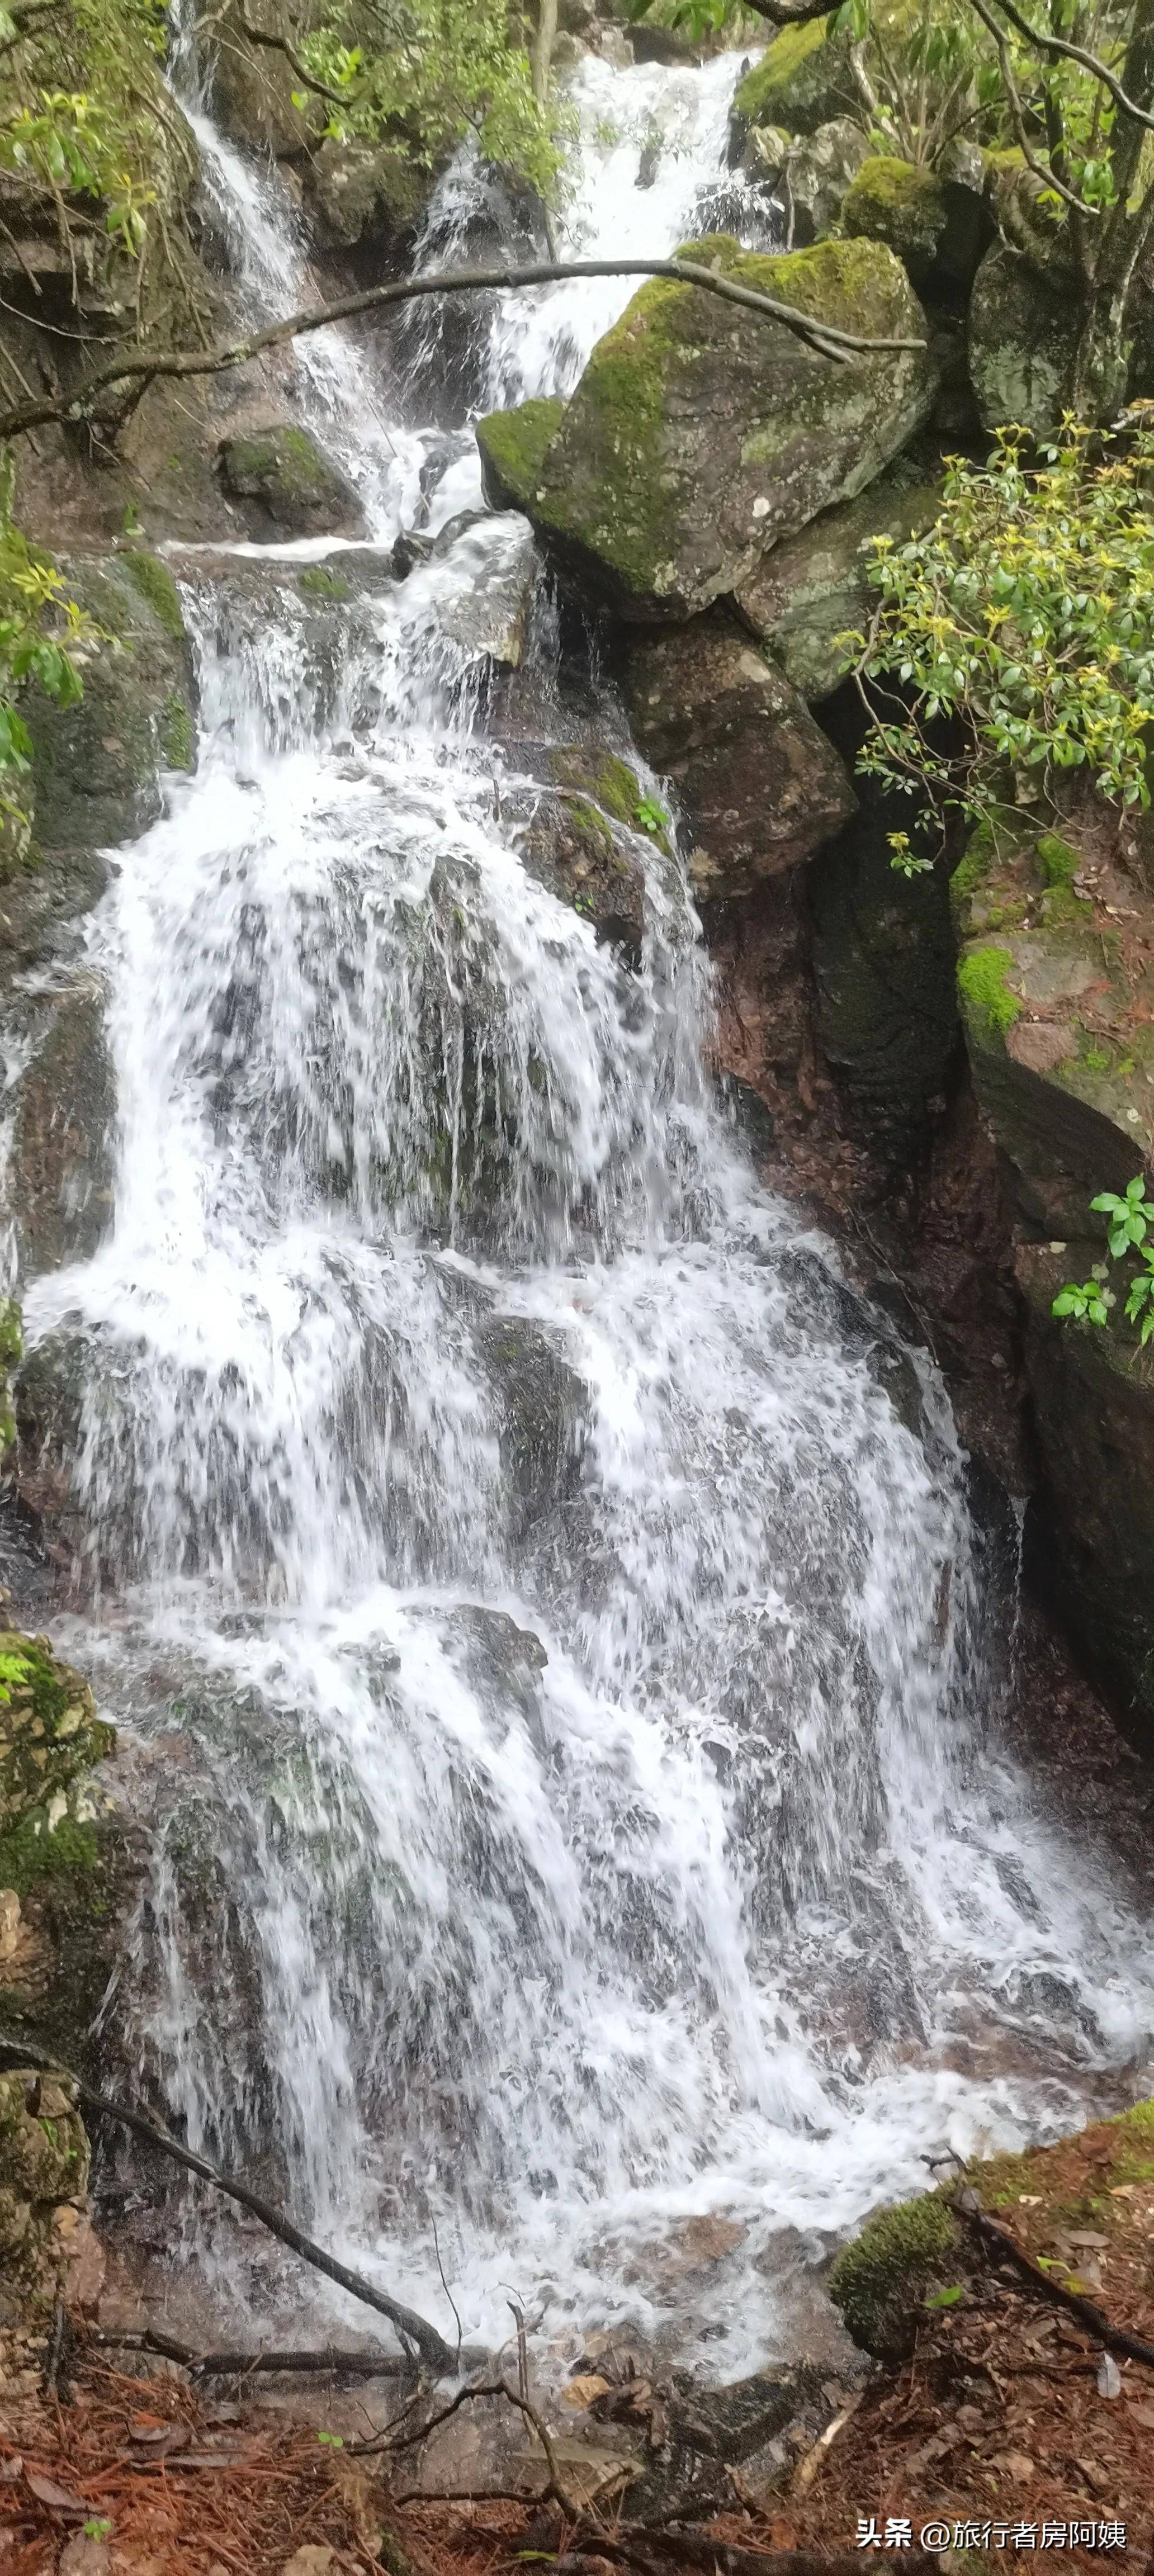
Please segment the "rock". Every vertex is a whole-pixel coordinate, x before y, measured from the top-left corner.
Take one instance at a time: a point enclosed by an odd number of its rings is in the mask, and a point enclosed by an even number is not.
[[[515,670],[523,659],[531,609],[541,575],[541,561],[530,524],[519,512],[467,520],[448,545],[434,541],[427,569],[415,566],[406,598],[416,604],[425,588],[435,602],[439,632],[470,661],[485,659]]]
[[[301,85],[286,56],[273,47],[254,45],[244,36],[245,0],[226,0],[214,22],[216,48],[213,72],[213,101],[220,125],[232,140],[252,154],[288,158],[302,155],[314,140],[309,121],[292,102]],[[266,0],[260,26],[294,46],[310,25],[317,23],[317,13],[299,9],[291,0]]]
[[[110,2551],[103,2540],[88,2535],[82,2530],[74,2535],[66,2544],[57,2563],[57,2576],[108,2576],[112,2566]]]
[[[947,1088],[960,1043],[948,880],[938,870],[906,882],[893,873],[887,835],[903,819],[870,779],[860,782],[861,810],[808,872],[818,1038],[876,1145],[906,1161],[924,1139],[930,1102]],[[852,762],[859,731],[856,702],[851,699],[847,711],[853,730],[838,745]]]
[[[1119,1296],[1104,1328],[1054,1318],[1052,1300],[1068,1281],[1084,1281],[1104,1249],[1084,1236],[1061,1245],[1021,1244],[1014,1265],[1027,1312],[1026,1361],[1034,1434],[1043,1477],[1043,1528],[1035,1547],[1039,1569],[1090,1664],[1113,1691],[1121,1724],[1146,1751],[1154,1747],[1154,1351],[1140,1352],[1123,1312],[1129,1265],[1111,1264],[1111,1285]]]
[[[92,1811],[84,1786],[87,1774],[115,1748],[115,1730],[98,1717],[92,1691],[79,1674],[54,1656],[48,1639],[0,1630],[0,1873],[0,1885],[22,1897],[44,1869],[54,1867],[63,1853],[77,1851],[93,1858]]]
[[[845,768],[799,697],[725,612],[718,610],[688,626],[634,641],[625,682],[635,738],[653,767],[675,781],[698,843],[689,866],[694,888],[703,899],[726,899],[746,893],[761,879],[811,856],[849,818],[857,803]]]
[[[885,154],[866,157],[843,198],[840,227],[847,236],[860,236],[885,244],[901,259],[918,295],[957,300],[966,297],[994,230],[992,214],[981,190],[924,167]]]
[[[1008,1162],[1019,1208],[1029,1222],[1051,1237],[1085,1235],[1095,1228],[1088,1201],[1103,1189],[1121,1190],[1154,1150],[1154,1034],[1147,1020],[1154,978],[1142,959],[1135,971],[1123,949],[1116,921],[1081,888],[1091,884],[1111,898],[1125,894],[1141,925],[1147,914],[1129,880],[1082,875],[1075,845],[1006,814],[977,831],[953,879],[951,892],[959,946],[958,989],[962,1021],[978,1102],[987,1126]]]
[[[19,1242],[21,1274],[27,1280],[69,1262],[90,1259],[113,1219],[113,1132],[116,1106],[115,1081],[105,1035],[102,994],[90,978],[52,996],[47,1028],[16,1086],[11,1148],[4,1177],[3,1197]]]
[[[885,534],[899,544],[931,524],[940,507],[942,483],[901,458],[864,493],[810,521],[804,529],[767,553],[735,592],[735,605],[754,634],[768,647],[793,687],[812,703],[828,695],[845,675],[848,647],[838,639],[867,625],[872,595],[866,579],[863,550],[874,537]]]
[[[69,593],[101,629],[101,639],[79,648],[84,693],[80,704],[60,708],[36,690],[27,691],[21,707],[33,741],[32,784],[37,841],[52,849],[115,844],[139,835],[162,811],[160,776],[164,769],[192,769],[195,755],[196,703],[193,661],[176,584],[166,566],[142,549],[127,548],[103,557],[65,557],[60,560]]]
[[[855,2343],[875,2357],[892,2365],[906,2359],[913,2348],[927,2292],[950,2285],[956,2270],[960,2239],[958,2227],[943,2199],[931,2194],[879,2211],[835,2260],[826,2286]]]
[[[35,2314],[51,2308],[61,2285],[62,2264],[58,2220],[63,2208],[84,2203],[90,2164],[88,2142],[75,2106],[74,2089],[63,2080],[47,2079],[31,2070],[0,2073],[0,2263],[7,2281]]]
[[[784,325],[740,311],[701,289],[657,279],[644,287],[596,349],[553,437],[542,406],[481,423],[478,433],[488,473],[521,504],[558,558],[633,621],[683,620],[746,579],[763,552],[837,500],[852,498],[870,483],[930,411],[936,382],[928,351],[888,352],[842,364],[819,355]],[[832,241],[782,257],[746,253],[723,235],[687,246],[686,256],[851,331],[925,339],[925,323],[900,263],[882,245]]]
[[[990,431],[1008,422],[1019,423],[1037,436],[1057,426],[1061,418],[1063,389],[1071,356],[1071,295],[1060,275],[1047,276],[1031,261],[1000,241],[987,250],[975,278],[969,317],[969,356],[970,372],[984,427]]]
[[[423,210],[430,186],[428,174],[417,169],[402,149],[389,145],[325,138],[305,166],[302,191],[305,211],[318,246],[327,250],[360,247],[373,255],[374,274],[401,260]]]
[[[669,843],[663,831],[639,820],[646,807],[640,780],[624,760],[588,745],[542,746],[538,756],[547,782],[540,796],[533,796],[517,848],[528,873],[589,920],[600,938],[621,946],[632,963],[639,959],[647,918],[647,879],[643,843],[669,856]],[[506,797],[506,814],[517,812],[516,794]]]
[[[304,2544],[297,2549],[282,2567],[281,2576],[329,2576],[336,2563],[336,2553],[330,2546],[321,2544]]]
[[[805,248],[830,233],[854,179],[869,151],[868,140],[858,125],[842,115],[821,126],[811,136],[787,140],[788,147],[777,176],[784,181],[793,225],[793,248]],[[765,129],[759,129],[751,136],[747,154],[759,146],[758,156],[767,164],[769,156],[764,147]]]
[[[509,1507],[513,1537],[527,1537],[560,1502],[574,1498],[580,1489],[582,1456],[586,1432],[587,1400],[585,1385],[565,1356],[562,1336],[545,1325],[521,1317],[495,1316],[480,1324],[474,1337],[478,1356],[502,1401],[499,1434],[502,1464],[509,1481]]]
[[[223,442],[219,452],[222,481],[229,494],[251,505],[247,514],[255,537],[288,537],[321,533],[363,537],[366,528],[360,504],[344,473],[326,456],[309,431],[295,423],[281,422]]]
[[[794,134],[810,135],[832,120],[861,113],[861,102],[852,67],[852,39],[847,31],[833,32],[831,16],[782,30],[769,44],[760,62],[742,78],[735,93],[731,119],[731,133],[734,157],[738,158],[751,131],[758,126],[779,126]]]
[[[481,457],[483,487],[486,499],[494,510],[528,509],[547,451],[560,428],[566,406],[557,398],[545,398],[525,403],[514,410],[487,415],[477,423],[476,435]]]

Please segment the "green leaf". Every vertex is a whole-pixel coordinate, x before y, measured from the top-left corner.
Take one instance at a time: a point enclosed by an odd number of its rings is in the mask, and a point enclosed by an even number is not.
[[[927,2295],[923,2303],[927,2310],[946,2310],[957,2304],[964,2296],[963,2285],[955,2285]]]

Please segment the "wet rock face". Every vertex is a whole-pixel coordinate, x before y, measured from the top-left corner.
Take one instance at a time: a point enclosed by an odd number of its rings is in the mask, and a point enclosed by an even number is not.
[[[1047,1244],[1022,1245],[1016,1256],[1016,1276],[1027,1310],[1026,1360],[1034,1429],[1043,1472],[1043,1516],[1047,1582],[1092,1665],[1115,1691],[1120,1724],[1146,1749],[1154,1748],[1154,1351],[1137,1352],[1134,1329],[1123,1318],[1128,1265],[1112,1265],[1111,1286],[1119,1297],[1105,1327],[1072,1324],[1051,1315],[1053,1299],[1068,1280],[1085,1281],[1103,1253],[1099,1241],[1070,1239],[1057,1250]]]
[[[646,927],[647,901],[646,844],[668,858],[670,849],[664,830],[652,814],[637,774],[620,758],[589,745],[541,746],[535,756],[543,776],[541,792],[519,791],[506,807],[507,813],[521,801],[527,808],[526,822],[517,844],[526,871],[592,923],[598,937],[622,948],[630,964],[638,960]]]
[[[91,1258],[113,1219],[115,1081],[104,1029],[103,996],[89,980],[53,997],[46,1032],[19,1082],[7,1190],[19,1238],[22,1276],[26,1280],[70,1262]]]
[[[79,652],[85,693],[77,706],[60,707],[31,690],[21,705],[33,742],[32,781],[36,838],[42,846],[52,850],[112,845],[138,836],[161,812],[160,773],[165,769],[192,769],[195,755],[196,700],[192,658],[176,585],[165,565],[142,549],[127,548],[113,555],[61,559],[69,593],[92,619],[100,634]]]
[[[562,1337],[545,1325],[524,1318],[496,1316],[482,1324],[475,1335],[477,1352],[501,1399],[502,1413],[499,1434],[502,1464],[509,1481],[513,1536],[529,1538],[561,1502],[574,1499],[580,1488],[588,1397],[582,1380],[563,1355]]]
[[[390,146],[325,139],[306,165],[303,180],[303,202],[314,238],[321,250],[359,250],[371,255],[375,270],[400,260],[420,217],[429,188],[428,174],[418,171],[402,151]]]
[[[695,889],[704,900],[719,900],[747,894],[759,880],[804,861],[842,826],[855,809],[856,798],[843,764],[799,697],[725,612],[716,611],[684,628],[660,633],[633,644],[627,671],[627,694],[636,739],[655,769],[674,780],[698,844],[689,866]]]
[[[366,526],[357,496],[341,470],[326,455],[308,431],[296,424],[282,422],[224,442],[220,451],[220,472],[226,490],[233,498],[247,504],[251,535],[259,538],[329,534],[364,536]]]
[[[517,497],[558,559],[632,621],[683,620],[746,579],[763,553],[833,503],[861,492],[929,414],[937,381],[928,348],[881,352],[842,364],[817,353],[784,324],[734,308],[704,290],[655,279],[634,298],[621,320],[599,343],[553,437],[540,404],[480,424],[479,439],[490,470]],[[901,265],[885,247],[871,242],[828,242],[779,258],[746,253],[725,235],[687,246],[685,255],[853,333],[925,341],[926,324]]]

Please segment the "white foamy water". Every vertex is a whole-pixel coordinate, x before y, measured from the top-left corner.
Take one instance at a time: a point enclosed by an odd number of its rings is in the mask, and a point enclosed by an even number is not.
[[[394,588],[383,579],[318,640],[287,557],[190,587],[204,698],[199,763],[154,829],[123,853],[91,940],[107,989],[121,1113],[115,1228],[91,1263],[32,1285],[26,1321],[83,1384],[79,1488],[101,1600],[72,1646],[128,1729],[156,1739],[156,1871],[116,2014],[195,2144],[229,2162],[272,2160],[296,2213],[451,2332],[432,2229],[469,2338],[501,2340],[511,2284],[548,2340],[572,2323],[626,2316],[733,2371],[780,2346],[782,2269],[924,2175],[919,2153],[1060,2121],[1149,2045],[1153,2004],[1147,1933],[1092,1858],[1051,1830],[985,1736],[1004,1676],[989,1641],[1006,1608],[982,1597],[954,1427],[940,1385],[838,1281],[831,1253],[760,1189],[702,1074],[710,983],[680,871],[635,838],[648,883],[646,939],[627,963],[528,871],[521,827],[533,782],[489,736],[468,619],[519,531],[494,519]],[[731,61],[702,72],[582,75],[585,141],[567,225],[580,246],[671,248],[722,176]],[[488,394],[563,386],[623,296],[579,287],[481,312],[477,356]],[[246,294],[288,261],[292,237],[272,192],[213,146]],[[344,454],[379,493],[378,426],[338,370],[326,379]],[[734,2219],[732,2253],[690,2282],[675,2258],[679,2223],[707,2211]],[[439,221],[481,180],[458,169],[441,193]],[[529,631],[541,655],[552,631],[543,596]]]

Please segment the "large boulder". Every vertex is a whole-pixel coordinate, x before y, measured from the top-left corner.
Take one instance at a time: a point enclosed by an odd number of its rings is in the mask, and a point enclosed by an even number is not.
[[[393,145],[325,139],[306,164],[302,187],[304,207],[317,246],[327,251],[360,248],[372,255],[376,267],[400,259],[418,223],[431,183],[402,150]]]
[[[833,31],[832,16],[811,20],[808,24],[785,28],[775,36],[758,63],[740,80],[733,101],[731,131],[735,157],[739,156],[751,131],[759,127],[780,127],[793,134],[813,134],[821,126],[842,115],[862,113],[861,97],[852,68],[852,37],[848,30]]]
[[[490,473],[499,470],[507,498],[518,498],[556,555],[630,619],[646,622],[689,617],[746,579],[763,552],[830,505],[860,493],[907,441],[932,408],[936,376],[927,346],[862,354],[846,364],[819,354],[787,326],[678,281],[653,280],[596,348],[555,433],[542,444],[549,423],[535,404],[530,423],[482,421],[478,435]],[[723,235],[687,247],[686,254],[748,286],[856,334],[925,342],[926,322],[899,261],[883,246],[861,240],[828,242],[782,257],[747,253]],[[520,493],[513,492],[511,460],[521,444]]]
[[[1016,422],[1038,436],[1060,423],[1064,385],[1072,352],[1070,286],[1059,271],[1048,273],[1027,256],[999,240],[986,253],[977,271],[969,312],[969,360],[971,376],[984,427],[988,430]]]
[[[1083,1282],[1103,1256],[1101,1243],[1084,1239],[1020,1246],[1015,1267],[1027,1314],[1026,1359],[1036,1444],[1043,1476],[1045,1579],[1088,1657],[1114,1691],[1123,1726],[1147,1748],[1154,1748],[1154,1350],[1140,1351],[1123,1311],[1127,1264],[1115,1265],[1111,1282],[1119,1297],[1103,1327],[1053,1317],[1053,1299],[1068,1281]]]
[[[940,506],[941,481],[901,458],[863,494],[824,513],[761,558],[734,594],[739,614],[782,667],[792,686],[813,703],[835,690],[851,658],[843,636],[868,624],[871,594],[866,577],[865,549],[874,538],[885,535],[900,543],[932,524]]]
[[[1081,853],[1075,842],[1006,813],[978,830],[953,878],[952,895],[959,949],[957,993],[979,1108],[1008,1165],[1020,1213],[1046,1235],[1068,1237],[1094,1231],[1088,1201],[1101,1190],[1120,1190],[1154,1152],[1154,1032],[1149,1023],[1147,941],[1154,928],[1154,909],[1112,856],[1112,827],[1101,847]]]
[[[842,201],[841,228],[847,236],[859,236],[886,244],[901,259],[919,296],[960,299],[969,293],[983,252],[993,236],[993,218],[982,190],[893,156],[876,154],[864,159]]]
[[[760,129],[751,137],[746,159],[760,164],[766,178],[782,191],[792,224],[792,248],[805,248],[831,232],[855,177],[869,151],[867,137],[853,120],[842,115],[819,127],[812,135],[799,137],[778,136],[776,129]]]
[[[36,839],[54,850],[116,844],[136,836],[158,817],[162,808],[161,771],[192,768],[195,754],[196,702],[193,663],[177,586],[166,566],[141,548],[129,547],[104,557],[65,557],[61,563],[69,595],[89,615],[99,633],[76,656],[83,672],[83,698],[74,706],[58,706],[36,689],[28,690],[21,706],[33,742],[32,786]]]
[[[625,683],[635,739],[655,769],[674,780],[697,842],[689,866],[695,889],[703,899],[727,899],[746,894],[762,879],[805,860],[846,821],[857,803],[845,767],[799,697],[729,615],[719,609],[687,626],[633,640]]]
[[[224,488],[234,499],[247,503],[251,532],[258,540],[320,534],[354,536],[366,534],[362,506],[348,479],[308,431],[294,422],[280,422],[222,442],[219,467]]]

